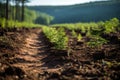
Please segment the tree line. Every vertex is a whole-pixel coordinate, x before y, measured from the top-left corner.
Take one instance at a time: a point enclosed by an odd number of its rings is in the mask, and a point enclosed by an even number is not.
[[[54,21],[53,19],[52,24],[65,23],[69,23],[84,22],[92,22],[105,21],[112,18],[116,17],[116,18],[120,19],[120,0],[108,0],[104,1],[100,1],[92,2],[81,4],[72,5],[66,6],[29,6],[28,8],[32,10],[38,11],[54,16]]]
[[[22,21],[24,21],[24,15],[25,3],[31,1],[29,0],[0,0],[0,5],[1,13],[2,15],[0,17],[3,17],[7,20],[11,19],[11,18],[15,20]],[[12,5],[12,6],[11,7],[11,5]],[[13,15],[12,16],[12,14],[13,14]]]
[[[40,24],[49,25],[52,20],[54,19],[53,16],[47,14],[32,10],[28,9],[26,5],[24,4],[30,2],[30,0],[0,0],[0,18],[4,18],[6,21],[7,22],[8,20],[10,20],[22,22],[27,22],[31,23]],[[7,23],[6,23],[6,25],[7,27]]]

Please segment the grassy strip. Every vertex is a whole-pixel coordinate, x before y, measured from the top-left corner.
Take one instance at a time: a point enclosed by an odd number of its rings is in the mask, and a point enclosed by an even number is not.
[[[16,28],[14,27],[19,28],[24,27],[29,28],[38,27],[42,26],[42,25],[31,23],[25,22],[21,22],[10,20],[6,21],[4,18],[0,18],[0,27],[5,28]]]

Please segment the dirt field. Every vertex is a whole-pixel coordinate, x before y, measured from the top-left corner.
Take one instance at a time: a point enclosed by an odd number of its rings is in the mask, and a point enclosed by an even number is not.
[[[69,56],[67,55],[68,51],[62,50],[53,50],[49,42],[45,36],[40,28],[27,29],[27,28],[18,29],[14,28],[16,29],[7,29],[9,30],[4,29],[0,29],[0,80],[119,80],[120,78],[120,32],[116,33],[117,34],[101,35],[103,37],[111,41],[109,43],[98,48],[91,48],[85,45],[88,39],[84,35],[83,41],[81,42],[76,41],[73,37],[72,39],[70,33],[71,32],[67,31],[66,32],[69,37],[69,45],[71,48],[69,51]]]

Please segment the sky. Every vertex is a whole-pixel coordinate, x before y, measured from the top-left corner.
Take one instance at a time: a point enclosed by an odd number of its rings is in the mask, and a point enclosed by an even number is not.
[[[102,1],[100,0],[32,0],[28,3],[26,4],[29,5],[71,5],[83,3],[97,1]]]

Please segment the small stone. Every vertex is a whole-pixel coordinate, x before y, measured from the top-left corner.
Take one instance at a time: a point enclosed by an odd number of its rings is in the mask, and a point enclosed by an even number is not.
[[[78,75],[74,75],[74,78],[79,79],[81,77]]]
[[[17,79],[20,77],[16,76],[14,77]]]
[[[28,77],[26,76],[28,75],[24,75],[24,78]]]
[[[43,67],[40,69],[44,70],[49,69],[47,67]]]
[[[2,66],[2,63],[0,63],[0,66]]]
[[[82,69],[82,66],[79,66],[79,69]]]

